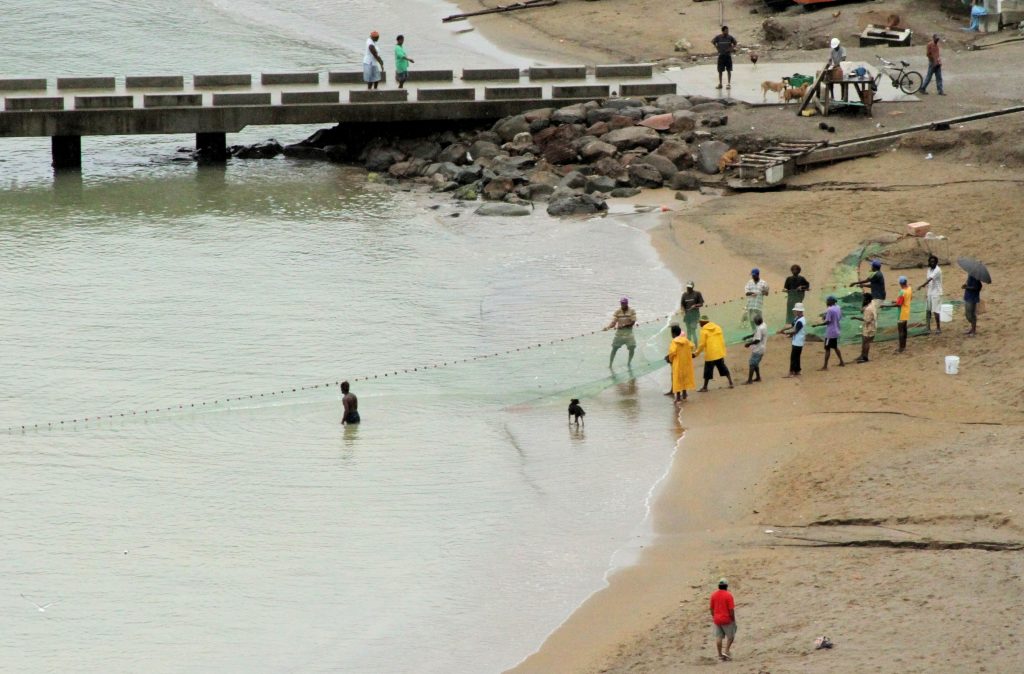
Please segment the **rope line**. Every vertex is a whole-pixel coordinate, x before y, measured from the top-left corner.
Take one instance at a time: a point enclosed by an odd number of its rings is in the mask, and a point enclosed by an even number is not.
[[[202,401],[135,410],[68,418],[47,422],[7,426],[6,432],[59,428],[80,423],[96,422],[197,409],[235,402],[246,402],[310,390],[324,389],[340,385],[341,380],[282,389],[275,391],[239,395],[211,401]],[[604,329],[587,331],[574,335],[491,353],[396,370],[350,378],[349,382],[364,382],[411,373],[439,369],[466,363],[485,360],[554,345],[598,334]],[[633,325],[649,325],[666,321],[679,313],[675,311],[642,321],[638,321]],[[746,296],[738,299],[707,303],[703,307],[714,307],[746,301]],[[847,286],[827,286],[823,289],[839,289]],[[783,294],[789,291],[777,290],[768,294]]]

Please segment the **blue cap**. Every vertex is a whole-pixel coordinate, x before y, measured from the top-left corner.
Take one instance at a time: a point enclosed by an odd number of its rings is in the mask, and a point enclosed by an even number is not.
[[[881,261],[877,259],[873,259],[871,263],[871,267],[874,269],[880,269],[882,265]]]
[[[837,302],[837,298],[833,295],[829,295],[826,299],[826,302],[830,303],[834,303]]]
[[[906,276],[899,276],[898,281],[900,285],[906,284],[908,280]]]
[[[754,275],[758,275],[761,273],[760,272],[759,268],[755,268],[751,270],[751,274]]]

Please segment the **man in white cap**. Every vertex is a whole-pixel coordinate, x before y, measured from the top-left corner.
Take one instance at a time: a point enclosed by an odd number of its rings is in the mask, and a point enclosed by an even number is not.
[[[620,302],[620,308],[615,311],[611,321],[603,330],[616,329],[609,361],[609,368],[612,368],[616,353],[623,346],[627,346],[629,357],[626,365],[630,367],[636,347],[636,343],[633,329],[637,319],[635,310],[631,308],[627,297],[621,297]]]
[[[803,303],[798,303],[793,306],[793,311],[795,318],[789,329],[784,328],[778,333],[791,337],[791,353],[789,374],[785,377],[790,378],[800,376],[801,370],[801,357],[806,337],[806,332]]]
[[[689,281],[686,285],[685,292],[681,295],[680,307],[683,313],[687,336],[690,341],[696,344],[699,339],[699,329],[698,324],[701,312],[701,308],[704,306],[705,300],[700,292],[695,290],[695,282]]]
[[[829,60],[826,69],[828,74],[827,79],[829,86],[830,96],[834,97],[832,82],[843,79],[843,73],[841,65],[846,59],[846,50],[842,47],[839,38],[832,38],[830,43],[831,51],[830,49]]]
[[[721,578],[718,582],[718,590],[712,593],[710,600],[710,610],[714,627],[714,634],[719,659],[723,661],[731,660],[730,650],[735,638],[737,628],[734,597],[728,590],[728,582],[726,578]]]

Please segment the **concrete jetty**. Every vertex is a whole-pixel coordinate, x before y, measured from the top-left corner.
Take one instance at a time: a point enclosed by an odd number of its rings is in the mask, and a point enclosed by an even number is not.
[[[76,169],[81,167],[81,137],[94,135],[195,134],[197,146],[217,156],[226,156],[227,135],[253,125],[285,125],[292,124],[413,125],[417,123],[486,122],[540,107],[558,107],[610,96],[615,89],[626,95],[650,96],[676,92],[676,84],[661,76],[657,82],[651,64],[550,67],[411,71],[407,88],[364,89],[361,72],[333,71],[243,73],[181,75],[146,75],[0,79],[0,137],[51,137],[52,164],[57,169]]]

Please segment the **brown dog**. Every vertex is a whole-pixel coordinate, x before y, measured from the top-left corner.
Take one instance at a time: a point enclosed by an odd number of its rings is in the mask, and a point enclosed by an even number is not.
[[[789,84],[788,79],[784,78],[778,82],[766,81],[762,82],[761,87],[764,102],[766,102],[766,96],[768,91],[772,91],[781,99],[783,93]]]
[[[720,172],[724,173],[726,168],[732,164],[738,162],[739,154],[736,149],[730,149],[722,155],[718,163],[718,167]]]
[[[782,97],[784,103],[788,104],[790,100],[794,100],[801,101],[810,86],[806,83],[800,87],[794,87],[788,88],[783,92]]]

